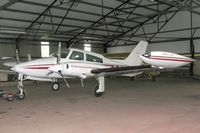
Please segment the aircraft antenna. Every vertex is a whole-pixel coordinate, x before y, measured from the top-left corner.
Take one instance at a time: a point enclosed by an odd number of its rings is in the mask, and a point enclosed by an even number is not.
[[[75,39],[72,44],[71,44],[69,48],[72,48],[76,41]]]

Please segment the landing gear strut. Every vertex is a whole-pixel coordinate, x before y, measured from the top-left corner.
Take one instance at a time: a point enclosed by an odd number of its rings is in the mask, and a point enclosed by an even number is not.
[[[99,76],[98,79],[99,85],[95,87],[95,96],[98,97],[99,97],[105,94],[105,80],[104,76]]]
[[[19,100],[23,100],[25,97],[25,92],[23,88],[23,82],[22,84],[23,78],[23,74],[19,74],[18,79],[18,83],[17,88],[18,90],[16,94],[16,98]]]

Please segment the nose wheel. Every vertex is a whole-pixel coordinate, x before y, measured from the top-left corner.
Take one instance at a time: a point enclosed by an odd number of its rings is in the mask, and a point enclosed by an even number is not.
[[[16,98],[19,100],[23,100],[25,97],[25,93],[26,92],[22,91],[23,92],[17,91]]]
[[[16,93],[16,98],[19,100],[23,100],[24,99],[26,95],[24,90],[23,87],[23,82],[22,84],[23,80],[23,74],[19,74],[18,77],[18,86],[17,84],[18,91]]]
[[[18,90],[19,89],[16,94],[16,98],[19,100],[23,100],[25,97],[26,96],[25,91],[24,91],[22,86],[18,86]]]

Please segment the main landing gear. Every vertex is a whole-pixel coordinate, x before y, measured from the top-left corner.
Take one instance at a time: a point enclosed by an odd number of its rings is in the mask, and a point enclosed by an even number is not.
[[[51,85],[51,89],[54,91],[58,91],[60,88],[60,86],[58,82],[53,82]]]
[[[98,84],[99,82],[98,86],[95,87],[95,90],[94,95],[97,97],[99,97],[105,94],[105,77],[103,76],[99,76],[98,78],[97,76]],[[58,82],[57,83],[57,79],[53,79],[52,81],[51,88],[53,91],[58,91],[60,88],[60,86]],[[68,83],[66,83],[68,87],[69,87]]]
[[[95,96],[98,97],[99,97],[105,94],[105,80],[104,76],[99,76],[97,79],[99,83],[99,85],[95,87]]]
[[[57,80],[58,79],[52,79],[51,88],[53,91],[58,91],[60,88],[60,86]],[[63,76],[64,75],[60,75],[62,76],[64,81],[68,88],[70,88],[70,87],[67,81]]]

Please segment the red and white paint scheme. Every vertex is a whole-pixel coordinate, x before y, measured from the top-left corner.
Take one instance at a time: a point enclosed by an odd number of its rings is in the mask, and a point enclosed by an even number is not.
[[[176,68],[187,65],[188,64],[196,60],[193,59],[188,57],[187,57],[177,54],[169,52],[157,51],[153,51],[149,54],[140,55],[140,58],[146,63],[150,65],[152,65],[152,67],[156,67],[161,69],[166,68]]]
[[[25,95],[23,88],[22,82],[24,78],[26,79],[44,81],[51,81],[52,83],[51,88],[55,91],[59,90],[59,84],[56,80],[61,77],[69,88],[66,78],[80,78],[83,86],[82,80],[86,78],[92,77],[96,77],[98,81],[98,85],[95,88],[95,96],[99,97],[103,95],[105,91],[105,82],[104,77],[107,75],[135,76],[145,71],[152,70],[151,66],[143,66],[143,61],[155,67],[162,68],[176,68],[185,65],[194,61],[193,59],[172,53],[166,52],[153,52],[149,55],[145,54],[147,47],[148,43],[144,41],[140,41],[136,47],[132,51],[126,59],[122,60],[115,60],[109,59],[100,54],[85,51],[77,49],[69,49],[63,53],[61,51],[61,44],[59,44],[58,53],[45,58],[38,59],[15,65],[12,69],[19,74],[18,79],[19,80],[18,85],[19,92],[18,95],[19,99],[24,99]]]

